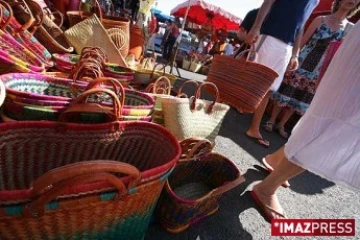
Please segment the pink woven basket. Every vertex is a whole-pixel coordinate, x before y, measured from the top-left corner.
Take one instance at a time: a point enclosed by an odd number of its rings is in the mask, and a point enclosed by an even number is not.
[[[7,59],[7,63],[8,62],[13,63],[15,69],[22,72],[41,72],[45,70],[45,66],[39,59],[39,58],[28,49],[16,41],[12,36],[1,30],[0,31],[0,55],[3,59]],[[1,69],[1,73],[6,73],[10,71],[6,71],[6,67],[2,66]],[[2,60],[5,61],[6,63],[6,60]]]
[[[0,1],[0,7],[1,5],[5,8],[3,11],[3,20],[6,22],[2,26],[2,30],[4,30],[10,34],[21,44],[27,48],[32,52],[44,63],[46,67],[51,67],[54,65],[51,59],[52,57],[48,50],[28,31],[26,29],[22,30],[24,27],[20,24],[17,21],[13,16],[12,8],[4,1]]]

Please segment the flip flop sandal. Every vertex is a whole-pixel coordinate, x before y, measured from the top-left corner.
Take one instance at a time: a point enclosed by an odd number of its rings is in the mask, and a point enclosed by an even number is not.
[[[256,143],[262,146],[262,147],[269,148],[270,144],[269,141],[266,140],[262,138],[254,137],[250,136],[247,134],[245,134],[245,135]]]
[[[253,199],[258,206],[259,206],[263,213],[270,222],[271,222],[272,219],[276,219],[267,211],[270,211],[274,213],[284,219],[288,219],[287,218],[285,214],[286,213],[281,213],[272,208],[271,207],[264,204],[263,204],[254,191],[251,191],[250,193]]]
[[[262,127],[268,132],[273,132],[274,127],[274,123],[270,122],[266,122],[264,126]]]
[[[266,158],[262,158],[262,164],[263,164],[265,168],[264,169],[269,173],[271,173],[273,170],[273,168],[267,163]],[[281,185],[285,188],[287,188],[291,186],[289,182],[287,181],[285,182]]]

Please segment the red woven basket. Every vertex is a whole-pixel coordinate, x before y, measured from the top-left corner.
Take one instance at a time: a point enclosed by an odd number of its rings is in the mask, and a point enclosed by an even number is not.
[[[1,134],[0,139],[0,193],[0,235],[2,239],[143,239],[156,203],[166,179],[180,156],[180,148],[178,142],[166,129],[152,123],[138,122],[127,123],[119,122],[94,125],[45,122],[15,122],[0,125]]]
[[[265,66],[248,60],[243,58],[237,58],[221,55],[215,55],[206,81],[211,82],[216,84],[220,93],[220,100],[236,108],[241,112],[253,113],[256,109],[269,90],[274,81],[278,75],[275,71]],[[247,50],[241,53],[241,56],[248,52],[254,50]]]

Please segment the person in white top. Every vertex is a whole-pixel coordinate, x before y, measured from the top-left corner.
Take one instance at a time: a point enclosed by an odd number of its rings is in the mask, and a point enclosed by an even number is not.
[[[234,53],[234,42],[232,39],[226,46],[224,50],[224,55],[228,56],[232,56]]]
[[[281,148],[271,156],[277,160],[267,158],[262,160],[271,174],[260,183],[255,185],[251,194],[255,201],[262,209],[268,218],[285,218],[284,212],[276,196],[276,190],[288,180],[303,172],[305,169],[336,183],[345,185],[356,190],[360,190],[360,96],[360,76],[359,72],[360,66],[360,21],[348,33],[325,73],[309,108],[293,130],[292,134],[285,146]]]

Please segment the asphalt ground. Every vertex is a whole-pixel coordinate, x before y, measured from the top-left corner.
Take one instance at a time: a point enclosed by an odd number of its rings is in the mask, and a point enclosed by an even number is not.
[[[360,239],[360,193],[335,184],[309,172],[305,172],[289,181],[291,185],[289,189],[279,188],[278,195],[281,203],[289,218],[304,219],[323,219],[327,218],[334,219],[339,218],[356,219],[356,237],[330,237],[276,238],[270,236],[271,225],[265,219],[249,194],[253,185],[267,176],[266,172],[261,166],[261,159],[268,154],[274,152],[287,141],[275,133],[268,133],[263,131],[264,137],[272,143],[269,149],[263,148],[247,138],[244,134],[251,121],[251,115],[241,115],[235,109],[231,109],[226,116],[216,141],[215,151],[227,157],[234,162],[244,176],[246,181],[236,188],[226,193],[220,201],[220,208],[218,212],[181,233],[173,234],[166,232],[155,219],[148,230],[145,240],[181,240],[185,239],[198,240],[239,239],[243,240],[252,239],[325,239]],[[204,80],[206,76],[191,73],[186,71],[180,70],[183,77],[200,81]],[[175,89],[181,84],[182,80],[178,80],[175,85]],[[184,92],[193,91],[190,85]]]

